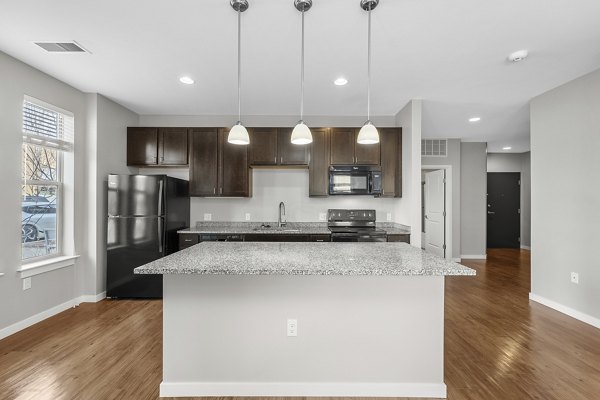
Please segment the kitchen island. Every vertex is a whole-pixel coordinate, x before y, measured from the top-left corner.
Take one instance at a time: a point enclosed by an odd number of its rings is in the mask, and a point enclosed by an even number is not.
[[[164,274],[163,327],[163,380],[160,389],[161,396],[349,396],[446,397],[446,388],[443,378],[444,276],[475,275],[474,270],[429,254],[403,243],[279,243],[205,242],[135,269],[136,274]]]

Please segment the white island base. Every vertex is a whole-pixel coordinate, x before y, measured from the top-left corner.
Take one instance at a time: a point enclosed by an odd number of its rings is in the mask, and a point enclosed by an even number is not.
[[[444,276],[249,275],[166,274],[164,274],[163,379],[159,394],[166,397],[209,396],[313,396],[446,397],[446,386],[443,380]],[[287,337],[287,319],[297,319],[297,337]]]

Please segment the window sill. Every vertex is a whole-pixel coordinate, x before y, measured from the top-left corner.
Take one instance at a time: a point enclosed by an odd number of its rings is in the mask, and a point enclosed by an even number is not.
[[[77,256],[61,256],[21,265],[21,268],[16,272],[19,272],[21,278],[26,278],[74,265],[76,259],[80,256],[76,255]]]

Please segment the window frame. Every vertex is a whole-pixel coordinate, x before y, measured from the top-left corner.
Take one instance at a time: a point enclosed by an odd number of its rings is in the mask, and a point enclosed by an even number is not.
[[[26,154],[28,146],[51,149],[56,151],[56,180],[27,180],[25,174],[26,162],[25,158],[21,160],[21,170],[22,176],[21,183],[22,187],[27,185],[48,186],[56,186],[56,200],[54,204],[56,211],[56,233],[55,237],[56,245],[56,250],[50,254],[45,254],[33,257],[23,258],[23,242],[21,231],[21,260],[22,270],[27,268],[28,265],[37,265],[46,262],[50,262],[54,259],[65,257],[63,244],[64,232],[64,159],[65,153],[74,151],[73,141],[74,131],[74,115],[73,113],[32,97],[25,95],[23,99],[23,104],[21,108],[21,118],[22,146],[22,154]],[[24,118],[24,114],[26,103],[31,103],[38,106],[60,114],[65,118],[72,118],[73,130],[68,138],[56,138],[56,141],[69,142],[69,145],[50,146],[41,139],[40,144],[36,144],[35,134],[25,130]],[[22,212],[23,193],[21,196],[21,210]]]

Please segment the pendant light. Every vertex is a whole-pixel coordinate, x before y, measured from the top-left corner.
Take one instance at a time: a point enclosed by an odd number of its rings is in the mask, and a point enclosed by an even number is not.
[[[302,18],[302,29],[301,52],[301,91],[300,114],[300,120],[293,130],[291,137],[291,141],[293,144],[302,145],[308,144],[313,141],[311,132],[307,125],[303,122],[303,109],[304,87],[304,13],[312,7],[312,0],[295,0],[294,5],[297,10],[301,12]]]
[[[248,145],[250,141],[248,132],[241,122],[241,13],[248,9],[249,5],[247,0],[230,0],[230,5],[238,13],[238,121],[231,129],[228,135],[228,142],[233,144],[242,145]]]
[[[367,102],[367,120],[359,132],[357,139],[358,144],[374,144],[379,143],[379,135],[377,130],[370,120],[370,98],[371,64],[371,12],[378,4],[380,0],[361,0],[360,4],[362,9],[368,12],[368,75]]]

